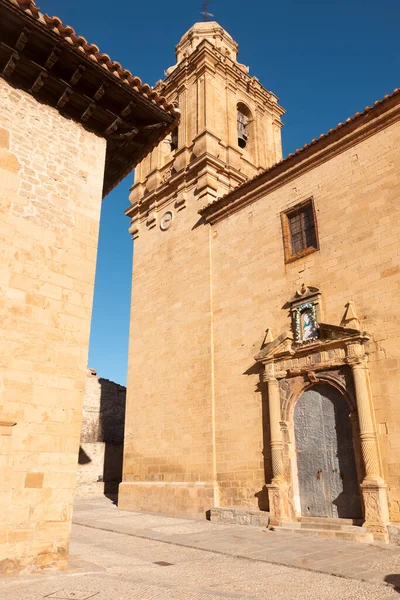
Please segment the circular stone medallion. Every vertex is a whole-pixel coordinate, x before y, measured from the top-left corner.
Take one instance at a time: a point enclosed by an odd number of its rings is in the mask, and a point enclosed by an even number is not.
[[[160,223],[160,229],[164,231],[168,229],[171,225],[173,217],[173,213],[171,211],[167,211],[162,217]]]

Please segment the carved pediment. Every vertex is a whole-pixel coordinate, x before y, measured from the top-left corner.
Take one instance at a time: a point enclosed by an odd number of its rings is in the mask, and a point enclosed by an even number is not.
[[[293,347],[293,336],[290,331],[286,331],[274,340],[264,346],[264,347],[255,357],[256,362],[264,362],[276,356],[280,356],[286,354],[293,354],[292,345]]]
[[[319,288],[314,286],[307,286],[303,283],[302,287],[298,290],[296,292],[292,298],[288,302],[290,306],[293,306],[303,302],[307,302],[318,297],[321,293]]]
[[[319,326],[319,337],[321,341],[334,340],[340,340],[345,338],[354,337],[359,337],[362,332],[358,329],[353,329],[348,327],[333,325],[332,324],[320,323]]]
[[[274,340],[268,328],[261,350],[254,359],[258,362],[267,363],[293,363],[292,368],[297,368],[296,364],[303,365],[304,361],[313,363],[332,361],[339,364],[347,353],[346,347],[356,344],[364,344],[369,338],[368,334],[360,330],[353,303],[346,304],[346,312],[340,325],[336,325],[320,322],[320,301],[321,293],[318,287],[306,286],[304,285],[285,306],[290,308],[292,331],[285,331]],[[328,359],[328,355],[334,357]]]

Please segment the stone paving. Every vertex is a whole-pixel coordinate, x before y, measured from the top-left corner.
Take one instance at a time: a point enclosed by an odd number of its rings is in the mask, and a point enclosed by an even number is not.
[[[388,575],[399,575],[399,580],[397,584],[400,588],[400,547],[387,544],[373,543],[369,544],[326,539],[310,536],[272,532],[262,528],[220,524],[202,520],[171,517],[146,513],[121,511],[103,497],[81,499],[75,504],[73,521],[82,525],[122,533],[153,540],[235,556],[343,576],[382,583]]]
[[[222,525],[205,521],[119,511],[109,500],[102,498],[86,498],[78,500],[74,513],[70,568],[63,574],[50,573],[3,580],[0,584],[0,600],[38,600],[44,598],[59,600],[157,600],[161,599],[216,600],[252,600],[260,598],[315,600],[381,600],[400,598],[393,585],[400,588],[400,582],[395,578],[400,572],[400,548],[373,544],[357,544],[349,542],[267,533],[261,528]]]

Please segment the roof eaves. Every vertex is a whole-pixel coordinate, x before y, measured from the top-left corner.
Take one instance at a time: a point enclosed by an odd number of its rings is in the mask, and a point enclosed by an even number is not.
[[[95,44],[91,44],[82,36],[77,35],[73,27],[63,25],[62,21],[57,17],[51,17],[46,14],[42,14],[33,0],[4,0],[15,5],[35,19],[39,21],[50,30],[57,33],[67,42],[82,52],[87,58],[96,62],[101,66],[105,68],[118,79],[167,112],[175,115],[174,105],[168,102],[166,98],[160,95],[147,84],[143,84],[140,78],[134,75],[128,70],[123,68],[121,64],[112,60],[107,54],[100,53],[100,49]]]
[[[146,151],[144,155],[139,156],[137,160],[129,164],[129,166],[121,172],[121,173],[117,178],[113,180],[112,185],[106,187],[103,191],[103,196],[107,195],[140,163],[145,157],[149,153],[170,133],[172,132],[179,122],[180,117],[180,113],[179,109],[175,109],[175,113],[176,119],[165,129],[163,129],[159,136],[150,146],[146,147]]]
[[[319,145],[342,129],[348,127],[369,113],[378,109],[389,100],[400,94],[400,88],[396,88],[392,93],[384,96],[381,100],[377,100],[372,107],[368,105],[362,112],[358,112],[344,122],[339,123],[335,128],[331,128],[326,134],[321,134],[318,139],[314,139],[310,142],[273,165],[261,173],[241,184],[233,190],[201,208],[197,213],[204,217],[207,217],[233,203],[238,192],[244,192],[249,188],[259,181],[268,174],[271,174],[287,164],[288,166],[293,159],[309,150],[312,146],[316,146],[315,150],[317,150]]]

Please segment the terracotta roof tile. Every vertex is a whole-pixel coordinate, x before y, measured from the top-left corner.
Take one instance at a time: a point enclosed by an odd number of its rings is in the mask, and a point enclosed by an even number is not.
[[[311,142],[296,150],[261,173],[241,184],[226,194],[204,206],[203,208],[199,210],[199,214],[204,214],[208,212],[211,207],[217,208],[218,205],[225,206],[229,205],[230,196],[236,193],[239,189],[243,189],[251,183],[261,178],[267,173],[272,171],[279,166],[289,161],[294,157],[304,152],[309,148],[322,140],[327,138],[336,132],[364,116],[389,99],[400,94],[400,88],[396,88],[391,94],[386,94],[381,100],[375,101],[373,107],[368,106],[361,112],[356,112],[353,116],[348,118],[344,123],[339,123],[335,128],[331,128],[326,134],[322,134],[316,139],[311,140]]]
[[[175,110],[174,106],[156,92],[147,84],[143,84],[139,77],[135,76],[128,70],[123,68],[121,64],[112,60],[107,54],[100,53],[100,50],[97,45],[91,44],[82,36],[77,35],[73,27],[64,25],[58,17],[52,17],[46,14],[41,14],[39,9],[33,0],[7,0],[10,2],[17,5],[23,10],[30,13],[33,18],[39,20],[51,30],[56,32],[69,43],[84,53],[88,57],[107,69],[111,73],[116,77],[147,98],[168,112],[175,114]]]
[[[32,0],[18,0],[18,4],[25,10],[29,10],[34,17],[37,18],[40,14],[38,7],[36,6],[34,1]]]

